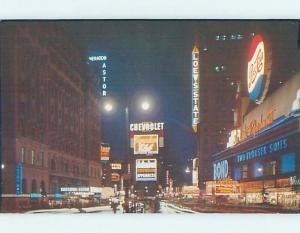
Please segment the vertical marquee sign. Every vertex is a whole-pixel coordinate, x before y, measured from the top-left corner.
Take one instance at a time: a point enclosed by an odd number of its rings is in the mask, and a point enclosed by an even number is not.
[[[271,69],[271,62],[270,53],[268,45],[261,35],[257,34],[252,40],[248,56],[247,84],[248,91],[250,99],[256,103],[261,104],[266,96],[268,89],[270,81]]]
[[[89,57],[89,61],[94,62],[96,62],[97,66],[97,72],[100,71],[100,74],[97,73],[97,88],[96,86],[97,91],[101,94],[102,97],[106,97],[108,93],[107,91],[108,87],[107,85],[108,77],[107,66],[108,58],[105,54],[104,56],[91,56]]]
[[[22,186],[23,172],[22,163],[19,162],[16,167],[16,194],[18,195],[22,194],[23,187]]]
[[[199,51],[197,47],[195,45],[192,52],[192,128],[195,133],[197,132],[197,126],[200,122],[200,103],[199,96],[200,98],[199,91]]]

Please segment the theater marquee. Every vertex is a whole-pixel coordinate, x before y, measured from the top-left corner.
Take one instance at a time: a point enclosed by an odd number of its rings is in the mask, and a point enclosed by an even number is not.
[[[195,133],[197,132],[197,126],[200,121],[200,103],[199,96],[200,98],[199,91],[199,51],[197,47],[195,45],[192,52],[192,128]]]

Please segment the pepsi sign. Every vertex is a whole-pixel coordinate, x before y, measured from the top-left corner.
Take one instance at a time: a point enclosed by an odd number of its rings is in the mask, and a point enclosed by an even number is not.
[[[248,56],[247,84],[247,87],[250,99],[258,104],[262,103],[267,93],[270,80],[270,59],[268,56],[268,52],[266,48],[266,45],[261,35],[257,34],[253,39],[251,43],[250,50]]]

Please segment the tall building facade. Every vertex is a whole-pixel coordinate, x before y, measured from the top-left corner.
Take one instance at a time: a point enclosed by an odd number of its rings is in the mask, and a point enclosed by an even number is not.
[[[99,162],[100,130],[100,118],[94,78],[87,73],[85,58],[71,42],[63,28],[52,22],[16,22],[1,22],[1,82],[2,158],[3,167],[2,172],[3,207],[14,208],[17,203],[8,195],[19,195],[19,197],[32,193],[51,194],[58,193],[61,186],[101,186],[101,166]]]

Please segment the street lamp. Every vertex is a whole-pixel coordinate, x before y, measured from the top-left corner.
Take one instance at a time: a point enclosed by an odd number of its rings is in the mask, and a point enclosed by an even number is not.
[[[187,174],[191,172],[189,167],[187,166],[185,170],[185,171]]]
[[[106,103],[104,107],[105,111],[109,112],[112,111],[113,107],[114,106],[110,103]]]
[[[146,101],[142,102],[141,106],[143,110],[147,111],[147,109],[148,111],[150,107],[150,103]]]
[[[130,144],[129,137],[129,109],[128,105],[125,105],[125,108],[121,108],[126,110],[123,112],[125,113],[126,139],[126,149],[125,147],[126,155],[126,162],[129,162],[130,149],[129,144]],[[151,106],[151,102],[149,98],[137,98],[139,104],[138,104],[142,111],[149,111],[149,110]],[[117,109],[117,107],[114,107],[117,105],[113,99],[106,99],[107,100],[103,103],[104,111],[108,113],[116,110],[114,109]]]
[[[5,168],[5,164],[1,164],[1,169],[4,169]]]

